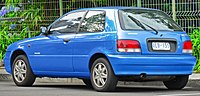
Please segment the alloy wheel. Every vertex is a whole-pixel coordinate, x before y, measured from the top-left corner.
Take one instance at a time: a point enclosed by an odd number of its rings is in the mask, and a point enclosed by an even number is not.
[[[14,74],[13,74],[15,79],[17,82],[21,82],[25,79],[26,75],[27,69],[25,61],[21,60],[17,60],[15,64],[14,65]]]
[[[105,64],[101,63],[97,63],[94,68],[93,73],[92,77],[93,75],[93,80],[94,84],[98,87],[103,87],[105,84],[107,80],[108,72],[107,68],[106,68]]]

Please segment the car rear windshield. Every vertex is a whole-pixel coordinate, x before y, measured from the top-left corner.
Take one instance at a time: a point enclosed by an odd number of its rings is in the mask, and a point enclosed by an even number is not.
[[[183,31],[181,27],[180,26],[176,24],[176,22],[171,19],[168,15],[161,11],[157,10],[138,9],[126,9],[122,10],[119,10],[119,14],[121,26],[123,30],[152,30],[152,28],[158,31]]]

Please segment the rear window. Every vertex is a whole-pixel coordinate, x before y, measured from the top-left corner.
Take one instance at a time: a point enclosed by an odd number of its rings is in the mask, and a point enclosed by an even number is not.
[[[158,31],[183,31],[181,27],[180,26],[176,24],[176,22],[171,19],[168,15],[161,11],[155,10],[139,9],[127,9],[123,10],[119,10],[119,14],[121,26],[123,30],[153,30],[151,29],[153,28],[156,29]],[[149,25],[151,27],[153,27],[149,28]]]

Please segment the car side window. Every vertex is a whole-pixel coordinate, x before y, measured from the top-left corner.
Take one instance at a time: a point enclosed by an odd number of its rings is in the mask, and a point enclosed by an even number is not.
[[[81,20],[85,13],[85,11],[80,11],[82,12],[76,12],[68,14],[60,19],[60,20],[53,24],[50,30],[50,33],[54,34],[55,32],[55,34],[58,33],[62,34],[63,33],[72,33],[76,32]]]
[[[104,30],[105,22],[105,12],[103,11],[89,11],[83,20],[81,24],[79,32],[102,32]]]

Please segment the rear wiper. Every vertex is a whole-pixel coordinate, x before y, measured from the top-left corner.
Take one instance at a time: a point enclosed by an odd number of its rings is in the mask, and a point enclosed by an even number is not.
[[[127,16],[133,21],[140,27],[145,30],[147,30],[140,21],[136,19],[129,15]]]
[[[150,28],[154,31],[155,31],[156,35],[158,34],[158,31],[154,28],[147,24],[142,22],[142,23]]]
[[[129,15],[127,16],[132,20],[139,26],[145,30],[147,30],[142,24],[146,25],[148,27],[154,31],[155,31],[156,36],[158,33],[158,31],[156,29],[145,23],[140,21]]]

